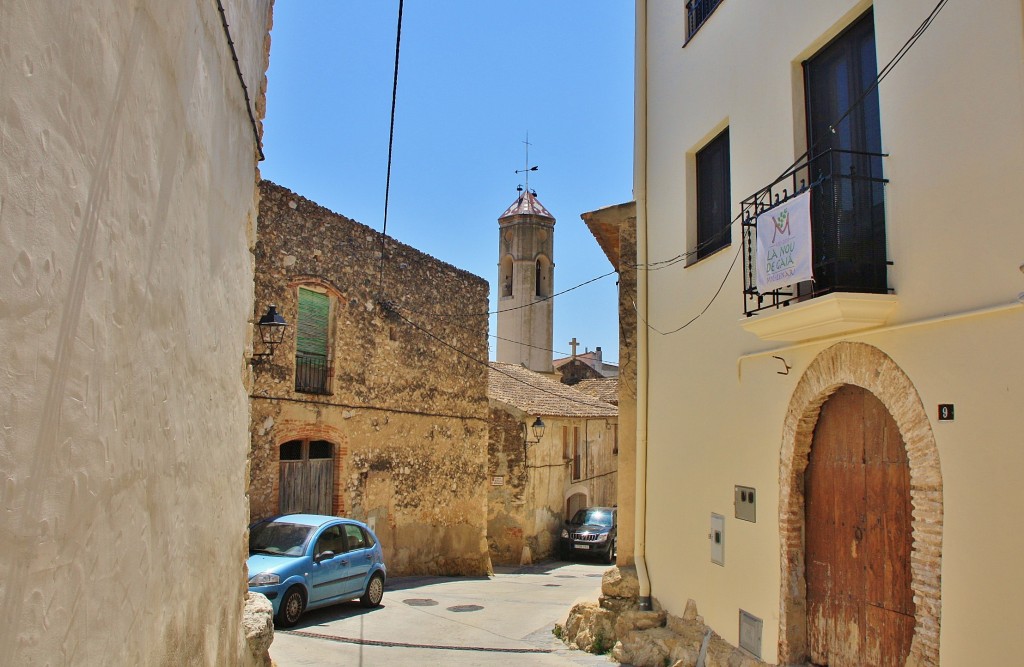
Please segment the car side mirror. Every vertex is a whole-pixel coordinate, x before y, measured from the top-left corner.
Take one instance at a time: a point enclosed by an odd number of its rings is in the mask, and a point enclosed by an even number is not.
[[[328,550],[317,554],[314,558],[314,562],[319,563],[325,560],[328,560],[335,557],[336,554],[332,551]]]

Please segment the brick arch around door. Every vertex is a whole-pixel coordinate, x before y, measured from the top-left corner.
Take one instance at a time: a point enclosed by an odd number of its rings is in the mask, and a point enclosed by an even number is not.
[[[822,407],[843,386],[853,386],[867,391],[883,406],[904,444],[909,475],[909,494],[914,516],[910,522],[910,591],[913,598],[913,633],[906,665],[937,667],[939,663],[939,636],[941,616],[941,569],[943,506],[941,467],[933,432],[921,399],[911,380],[888,355],[877,348],[863,343],[842,342],[827,348],[815,358],[804,373],[792,395],[784,424],[780,460],[781,606],[779,645],[779,664],[803,663],[810,659],[806,550],[805,475]]]
[[[325,425],[295,424],[277,429],[276,438],[278,473],[274,480],[274,488],[278,501],[279,513],[304,512],[342,516],[346,512],[345,500],[341,493],[345,468],[344,463],[348,453],[347,438],[336,429]]]

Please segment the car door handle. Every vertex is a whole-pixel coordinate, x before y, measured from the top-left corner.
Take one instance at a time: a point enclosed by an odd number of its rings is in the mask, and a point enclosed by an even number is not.
[[[349,563],[349,561],[347,560],[343,560],[339,563],[342,565],[348,565]]]

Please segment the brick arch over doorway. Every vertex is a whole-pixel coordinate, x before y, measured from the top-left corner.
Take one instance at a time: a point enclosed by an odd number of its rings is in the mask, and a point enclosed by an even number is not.
[[[939,663],[939,634],[941,614],[941,564],[943,521],[942,477],[937,446],[922,402],[911,380],[887,354],[872,346],[861,343],[842,342],[827,348],[814,359],[801,378],[791,398],[784,425],[780,459],[781,603],[779,646],[780,665],[805,661],[808,651],[804,554],[804,507],[803,478],[821,406],[842,385],[854,385],[866,389],[879,399],[895,420],[906,447],[910,468],[912,519],[911,586],[916,607],[914,636],[907,664],[916,667],[937,667]]]

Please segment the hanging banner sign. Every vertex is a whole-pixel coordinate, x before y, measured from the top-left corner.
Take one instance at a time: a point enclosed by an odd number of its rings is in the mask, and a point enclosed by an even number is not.
[[[810,210],[810,190],[756,216],[756,246],[757,287],[760,294],[805,280],[813,280],[812,265]]]

